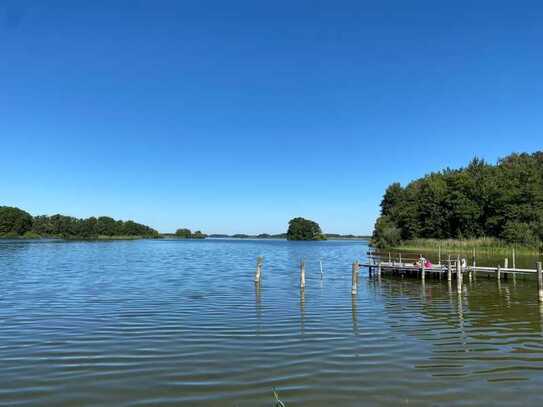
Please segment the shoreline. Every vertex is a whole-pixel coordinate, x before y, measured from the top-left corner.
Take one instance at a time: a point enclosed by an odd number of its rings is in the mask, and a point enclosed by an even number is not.
[[[441,250],[444,254],[446,252],[457,253],[471,253],[475,250],[476,252],[490,254],[506,254],[510,253],[514,250],[517,254],[536,255],[542,254],[542,248],[526,245],[508,243],[494,238],[482,238],[480,239],[468,239],[464,240],[452,239],[417,239],[406,241],[399,245],[381,250],[410,251],[426,251],[437,252]]]

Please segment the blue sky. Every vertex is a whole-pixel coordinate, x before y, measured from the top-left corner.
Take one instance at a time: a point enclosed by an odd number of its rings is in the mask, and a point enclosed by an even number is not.
[[[20,206],[33,214],[63,213],[79,217],[106,215],[143,222],[165,232],[182,226],[214,233],[285,232],[289,218],[299,215],[317,220],[326,232],[370,233],[384,188],[394,181],[407,182],[428,172],[466,164],[474,155],[493,161],[514,151],[534,151],[542,148],[543,112],[543,2],[330,1],[142,1],[0,1],[0,132],[1,150],[0,205]]]

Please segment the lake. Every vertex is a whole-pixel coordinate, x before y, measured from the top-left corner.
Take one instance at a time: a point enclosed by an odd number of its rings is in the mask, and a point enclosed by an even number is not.
[[[543,308],[538,302],[535,281],[522,279],[504,281],[482,278],[466,283],[461,297],[446,281],[427,279],[423,287],[420,280],[386,277],[369,279],[363,269],[357,296],[351,296],[351,263],[356,259],[364,260],[368,247],[365,241],[290,242],[277,240],[208,240],[200,241],[156,240],[101,242],[30,241],[0,241],[0,406],[271,406],[274,386],[288,407],[307,406],[489,405],[512,406],[543,404]],[[253,283],[256,257],[265,256],[261,288]],[[306,264],[306,289],[300,292],[298,263],[304,257]],[[324,279],[320,277],[319,260],[324,264]]]

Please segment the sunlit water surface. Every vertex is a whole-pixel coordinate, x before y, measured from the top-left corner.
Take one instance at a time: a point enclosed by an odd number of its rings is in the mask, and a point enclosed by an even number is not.
[[[148,241],[106,242],[0,241],[0,406],[270,406],[273,386],[288,406],[433,405],[543,405],[543,364],[542,313],[534,281],[519,279],[500,282],[480,277],[475,281],[466,281],[462,296],[445,281],[427,279],[424,287],[419,280],[393,278],[369,279],[364,269],[357,297],[351,297],[351,262],[356,259],[364,260],[368,248],[364,241],[309,242],[212,240],[200,241]],[[256,256],[265,256],[262,286],[257,290],[253,281]],[[307,285],[303,293],[299,290],[299,259],[306,259]],[[324,263],[324,280],[320,276],[319,259]]]

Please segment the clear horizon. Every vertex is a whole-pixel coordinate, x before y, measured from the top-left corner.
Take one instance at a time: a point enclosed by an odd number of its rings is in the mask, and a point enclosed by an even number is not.
[[[532,152],[542,149],[543,73],[543,4],[536,2],[457,2],[443,5],[428,1],[369,4],[352,1],[326,3],[304,1],[261,4],[246,1],[218,2],[97,2],[82,4],[65,1],[8,1],[0,5],[0,103],[3,174],[0,178],[0,205],[16,206],[34,215],[59,213],[77,217],[106,216],[143,223],[165,233],[183,227],[210,233],[285,233],[290,218],[300,216],[317,221],[326,233],[366,235],[372,231],[384,189],[393,182],[405,183],[431,172],[465,166],[475,155],[492,163],[513,152]]]

